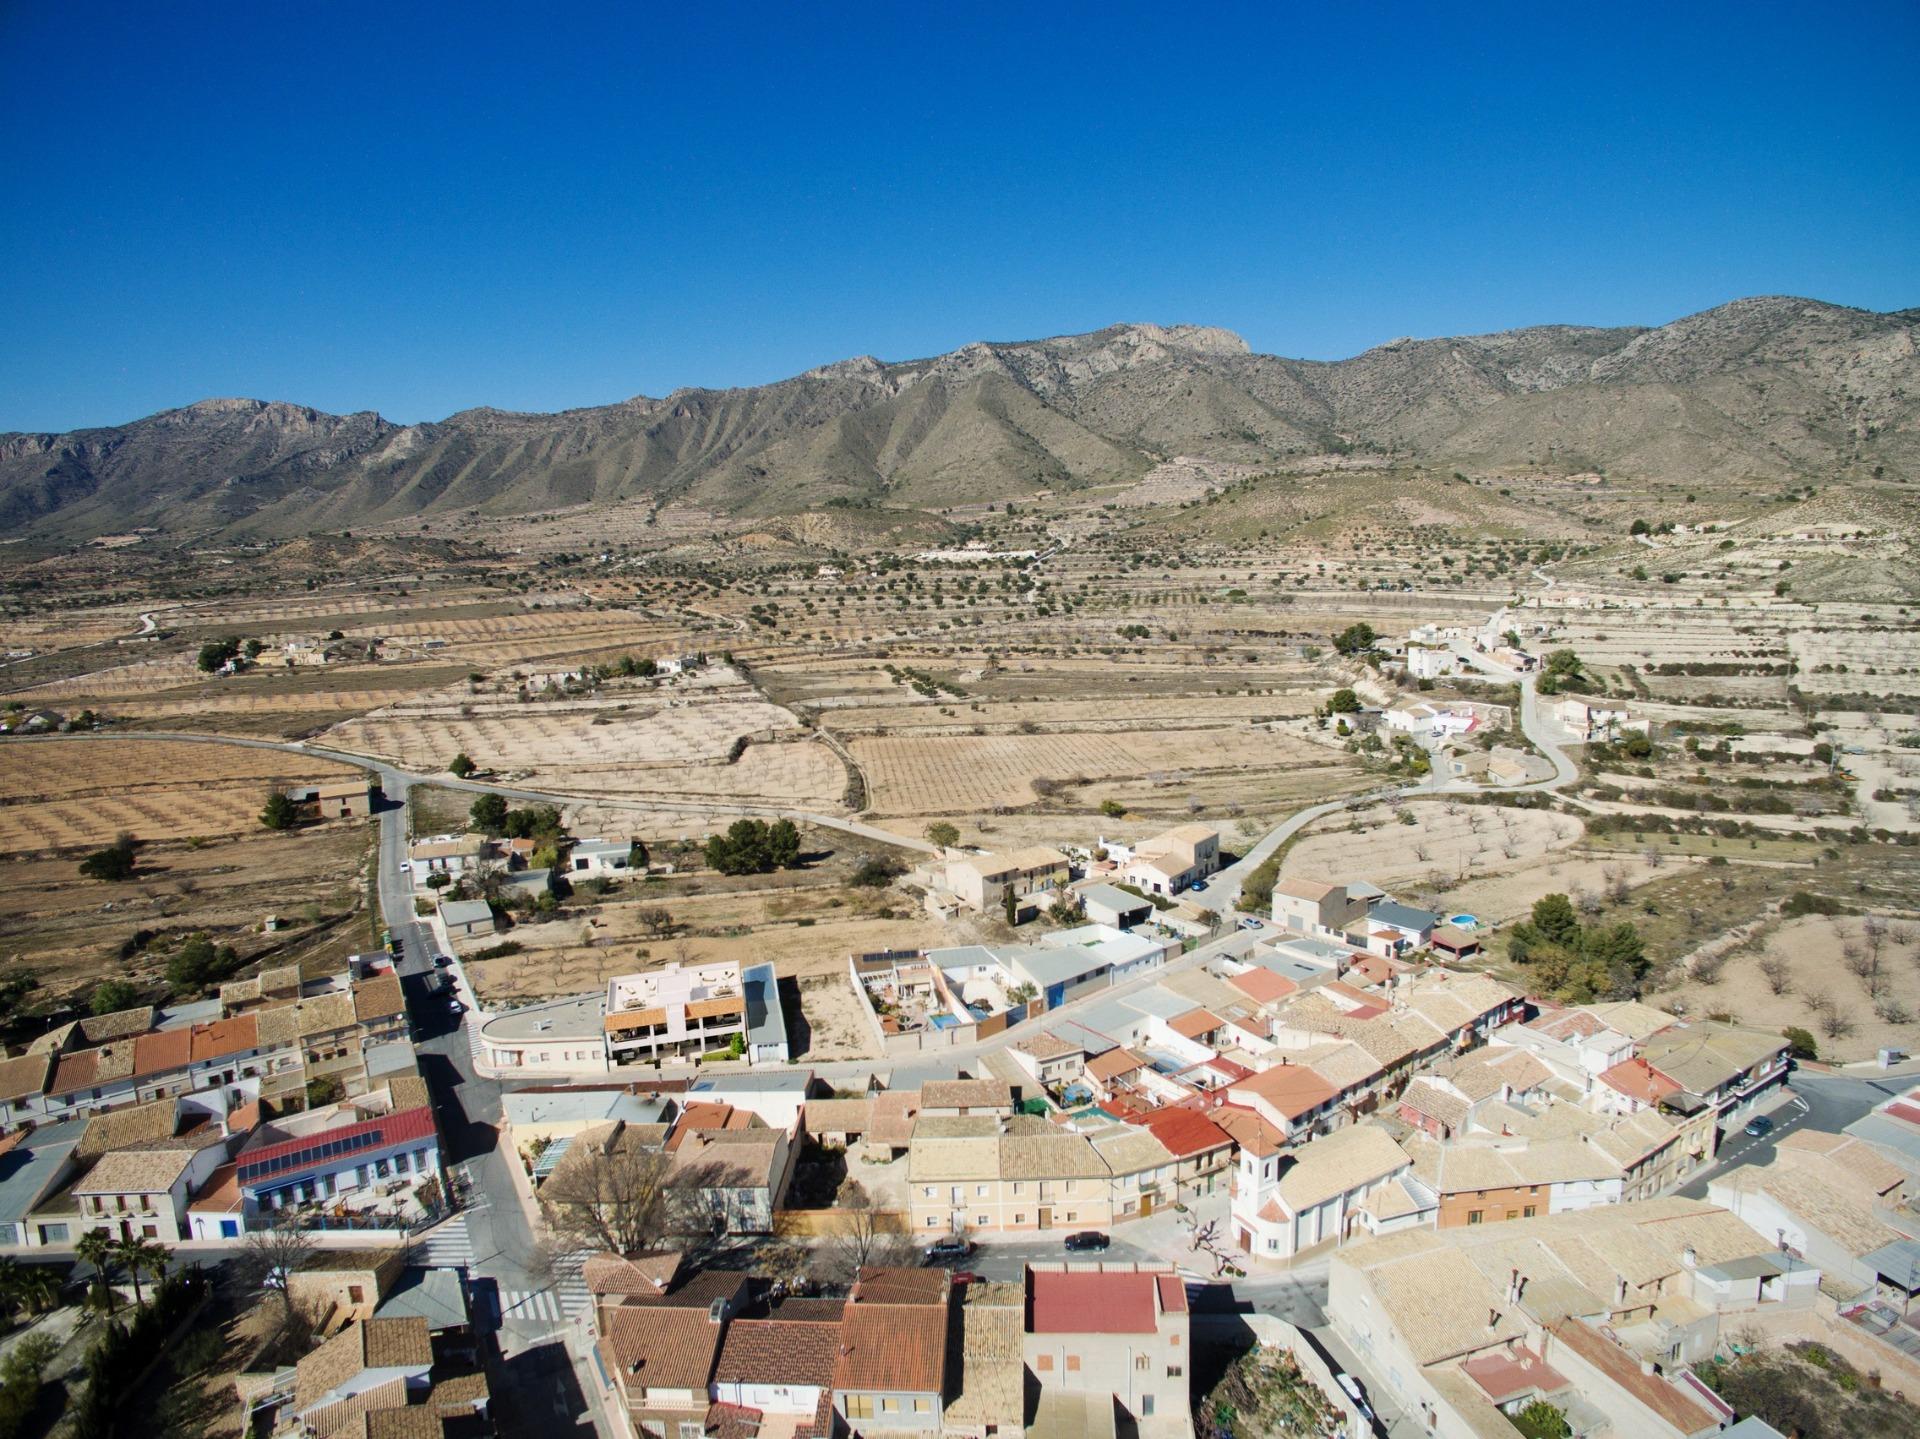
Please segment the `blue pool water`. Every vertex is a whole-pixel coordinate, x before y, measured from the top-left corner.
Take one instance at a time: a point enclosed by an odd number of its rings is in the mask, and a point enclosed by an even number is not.
[[[1472,930],[1477,928],[1479,924],[1477,916],[1466,913],[1452,915],[1448,917],[1448,923],[1464,930]]]
[[[931,1016],[930,1022],[934,1028],[942,1030],[958,1027],[959,1021],[949,1014],[942,1013]]]

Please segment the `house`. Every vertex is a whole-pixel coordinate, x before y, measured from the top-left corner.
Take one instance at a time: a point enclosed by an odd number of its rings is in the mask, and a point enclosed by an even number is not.
[[[1154,913],[1154,905],[1146,899],[1110,884],[1093,884],[1077,892],[1083,912],[1089,922],[1126,930],[1151,919]]]
[[[714,1365],[711,1389],[715,1408],[727,1408],[758,1416],[760,1421],[810,1427],[831,1414],[834,1375],[841,1339],[838,1305],[824,1306],[821,1311],[798,1318],[735,1318],[728,1323]]]
[[[1086,1061],[1086,1051],[1082,1044],[1071,1041],[1048,1030],[1029,1038],[1018,1041],[1003,1051],[1012,1062],[1044,1088],[1051,1090],[1062,1088],[1079,1075]]]
[[[1611,739],[1623,732],[1648,733],[1651,723],[1644,719],[1635,721],[1628,710],[1597,705],[1583,699],[1570,697],[1561,700],[1553,709],[1554,718],[1580,743]]]
[[[69,1184],[76,1171],[75,1151],[88,1122],[73,1120],[10,1132],[0,1143],[0,1244],[67,1247],[77,1236],[72,1218],[49,1214],[43,1218],[33,1217]],[[70,1198],[64,1208],[72,1208]]]
[[[347,781],[331,782],[310,787],[305,798],[320,819],[349,818],[363,818],[371,816],[380,790],[377,781],[370,777]]]
[[[1037,1382],[1039,1393],[1033,1432],[1052,1433],[1057,1423],[1070,1432],[1081,1432],[1070,1419],[1054,1418],[1056,1409],[1076,1418],[1084,1400],[1116,1403],[1125,1411],[1126,1431],[1147,1439],[1182,1439],[1192,1433],[1187,1369],[1193,1360],[1189,1311],[1184,1283],[1169,1267],[1029,1265],[1026,1273],[1027,1313],[1022,1352],[1028,1374]]]
[[[783,1128],[761,1127],[675,1130],[678,1143],[669,1145],[673,1162],[664,1183],[673,1194],[683,1216],[694,1224],[724,1226],[724,1232],[766,1234],[773,1232],[775,1211],[782,1205],[797,1154],[790,1133]]]
[[[193,1208],[193,1238],[229,1238],[254,1231],[281,1210],[309,1207],[390,1217],[396,1227],[421,1217],[430,1207],[419,1195],[424,1186],[441,1184],[439,1138],[430,1105],[389,1110],[383,1095],[378,1106],[363,1099],[287,1116],[259,1125],[222,1171],[201,1177],[207,1181]]]
[[[1070,863],[1065,855],[1045,846],[1033,846],[1009,852],[966,857],[949,862],[945,870],[946,886],[960,901],[977,912],[988,913],[1003,910],[1010,895],[1017,902],[1024,897],[1051,890],[1064,888],[1070,877]]]
[[[1232,1137],[1205,1113],[1183,1106],[1164,1106],[1129,1121],[1148,1131],[1172,1158],[1173,1200],[1183,1203],[1214,1192],[1219,1182],[1230,1173],[1234,1149]]]
[[[920,1113],[925,1116],[951,1116],[984,1115],[1010,1117],[1013,1111],[1013,1096],[1007,1081],[996,1079],[964,1079],[928,1080],[921,1087]]]
[[[1485,751],[1469,750],[1463,752],[1446,754],[1444,762],[1448,773],[1453,777],[1479,780],[1486,778],[1490,757]]]
[[[54,1065],[54,1055],[47,1052],[28,1053],[0,1061],[0,1127],[10,1127],[30,1118],[44,1114],[43,1096]]]
[[[1426,1432],[1448,1439],[1478,1439],[1512,1430],[1509,1420],[1535,1398],[1546,1398],[1565,1414],[1575,1434],[1612,1433],[1691,1439],[1718,1432],[1734,1415],[1688,1370],[1753,1314],[1812,1305],[1819,1272],[1782,1255],[1727,1211],[1699,1200],[1663,1199],[1573,1215],[1542,1217],[1494,1227],[1418,1229],[1347,1246],[1331,1256],[1327,1313],[1335,1333],[1358,1357],[1362,1378]]]
[[[1230,1086],[1226,1093],[1227,1103],[1248,1109],[1270,1124],[1284,1140],[1295,1141],[1311,1133],[1316,1128],[1329,1129],[1337,1125],[1340,1088],[1305,1065],[1283,1062]]]
[[[187,1236],[185,1221],[189,1195],[227,1157],[223,1136],[217,1127],[208,1126],[181,1139],[143,1144],[102,1154],[70,1189],[76,1213],[71,1233],[75,1239],[89,1230],[101,1230],[118,1239],[141,1237],[172,1242]]]
[[[382,1295],[393,1287],[406,1267],[407,1251],[401,1244],[374,1248],[316,1250],[305,1263],[287,1277],[288,1293],[297,1309],[316,1317],[323,1333],[335,1327],[335,1322],[357,1322],[373,1317]]]
[[[1039,993],[1029,1006],[1029,1014],[1042,1013],[1094,989],[1106,987],[1163,966],[1169,954],[1178,952],[1178,940],[1158,940],[1095,923],[1049,934],[1040,945],[1017,947],[1005,952],[1005,965],[1014,982],[1031,985]]]
[[[667,1125],[678,1113],[677,1101],[669,1095],[637,1093],[622,1085],[585,1087],[543,1087],[504,1091],[501,1097],[502,1117],[509,1141],[516,1152],[527,1155],[560,1142],[571,1142],[590,1129],[617,1122],[639,1125]]]
[[[626,878],[633,873],[633,844],[629,841],[593,840],[584,839],[574,842],[563,865],[569,880]]]
[[[1371,906],[1355,931],[1349,931],[1349,941],[1358,943],[1371,952],[1391,957],[1426,946],[1440,920],[1438,915],[1390,900],[1381,900]]]
[[[747,1004],[741,968],[736,962],[722,961],[687,967],[675,961],[658,970],[619,976],[608,981],[604,1025],[608,1055],[615,1066],[685,1056],[696,1056],[728,1048],[736,1039],[744,1049],[747,1024]]]
[[[1413,679],[1435,679],[1455,671],[1459,663],[1457,655],[1450,649],[1409,644],[1406,655],[1406,672]]]
[[[1345,1242],[1357,1228],[1371,1233],[1382,1220],[1366,1202],[1392,1185],[1391,1205],[1379,1206],[1389,1218],[1409,1223],[1430,1220],[1437,1205],[1433,1195],[1412,1179],[1412,1159],[1379,1124],[1357,1124],[1294,1150],[1260,1155],[1244,1153],[1234,1172],[1230,1213],[1235,1242],[1242,1251],[1266,1259],[1289,1259],[1317,1248]]]
[[[1661,1101],[1665,1107],[1687,1115],[1710,1109],[1722,1130],[1753,1112],[1761,1101],[1785,1085],[1789,1069],[1786,1040],[1774,1033],[1710,1021],[1677,1023],[1652,1035],[1640,1047],[1638,1058],[1679,1087]]]
[[[1112,1172],[1084,1134],[1058,1130],[1042,1118],[1022,1117],[1003,1124],[989,1117],[931,1118],[924,1116],[915,1121],[908,1157],[909,1219],[915,1234],[970,1231],[1009,1232],[1104,1226],[1114,1219],[1111,1188]]]
[[[477,872],[484,866],[486,850],[486,836],[476,833],[431,836],[415,841],[408,850],[415,884],[423,883],[427,875],[440,874],[454,880]]]
[[[1347,930],[1367,914],[1367,901],[1362,897],[1350,894],[1347,886],[1314,880],[1291,878],[1275,883],[1272,896],[1272,921],[1292,934],[1344,942]]]
[[[450,937],[456,939],[492,935],[496,928],[496,918],[491,905],[486,900],[454,900],[442,902],[439,907],[439,916]]]
[[[1116,873],[1116,879],[1152,894],[1170,896],[1182,892],[1216,872],[1219,867],[1219,834],[1211,826],[1194,823],[1180,826],[1144,841],[1133,849],[1132,858],[1123,864]]]
[[[1708,1198],[1737,1215],[1761,1236],[1820,1269],[1829,1292],[1842,1302],[1885,1301],[1904,1312],[1920,1288],[1915,1266],[1920,1257],[1920,1226],[1904,1203],[1908,1174],[1864,1142],[1819,1134],[1815,1142],[1841,1141],[1820,1149],[1781,1143],[1768,1163],[1741,1165],[1708,1181]]]
[[[865,1269],[860,1273],[845,1304],[840,1323],[839,1348],[832,1377],[833,1406],[854,1436],[884,1433],[941,1434],[948,1383],[947,1363],[952,1282],[945,1270]]]
[[[373,1412],[400,1409],[424,1400],[432,1386],[433,1351],[431,1337],[424,1320],[375,1319],[353,1323],[296,1363],[294,1401],[281,1418],[287,1432],[318,1436],[365,1434],[371,1430],[364,1417]]]
[[[1470,1136],[1443,1143],[1410,1136],[1405,1147],[1414,1162],[1413,1176],[1438,1199],[1436,1227],[1478,1226],[1621,1203],[1624,1191],[1624,1172],[1619,1163],[1578,1136],[1537,1142],[1504,1142],[1497,1136]]]
[[[593,1375],[601,1387],[607,1410],[630,1439],[697,1439],[706,1432],[713,1376],[728,1323],[746,1300],[747,1276],[715,1274],[680,1283],[664,1294],[635,1294],[617,1277],[611,1290],[592,1289]]]

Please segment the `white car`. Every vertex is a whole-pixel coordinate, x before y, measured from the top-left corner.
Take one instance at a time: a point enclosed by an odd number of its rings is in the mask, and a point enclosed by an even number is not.
[[[1341,1373],[1336,1375],[1337,1382],[1354,1402],[1363,1418],[1370,1422],[1376,1418],[1364,1397],[1359,1384],[1350,1374]]]
[[[400,872],[411,872],[411,861],[404,859],[399,861],[397,866]]]

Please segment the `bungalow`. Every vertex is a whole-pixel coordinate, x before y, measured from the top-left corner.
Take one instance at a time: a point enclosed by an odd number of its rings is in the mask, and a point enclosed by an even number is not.
[[[1124,930],[1149,920],[1154,912],[1154,906],[1149,900],[1109,884],[1095,884],[1079,891],[1082,910],[1088,921]]]
[[[1133,857],[1117,871],[1117,879],[1153,894],[1169,896],[1182,892],[1216,872],[1219,867],[1219,836],[1216,830],[1204,824],[1190,824],[1180,826],[1144,841],[1133,849]]]
[[[633,873],[633,847],[630,841],[579,840],[570,848],[564,866],[567,876],[573,880],[593,878],[616,879],[628,877]]]
[[[442,902],[438,908],[441,920],[451,938],[468,938],[494,934],[496,926],[496,919],[491,905],[486,900],[455,900]]]
[[[429,874],[440,874],[455,879],[477,871],[483,866],[486,849],[486,837],[477,833],[432,836],[414,842],[408,851],[415,882],[422,882]]]

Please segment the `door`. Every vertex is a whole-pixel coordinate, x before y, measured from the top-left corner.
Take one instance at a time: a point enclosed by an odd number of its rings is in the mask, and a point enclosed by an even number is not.
[[[1154,1208],[1154,1195],[1149,1192],[1143,1192],[1141,1198],[1141,1217],[1152,1215]]]
[[[1052,1224],[1053,1207],[1049,1205],[1041,1205],[1037,1211],[1037,1227],[1042,1230],[1050,1229]]]

